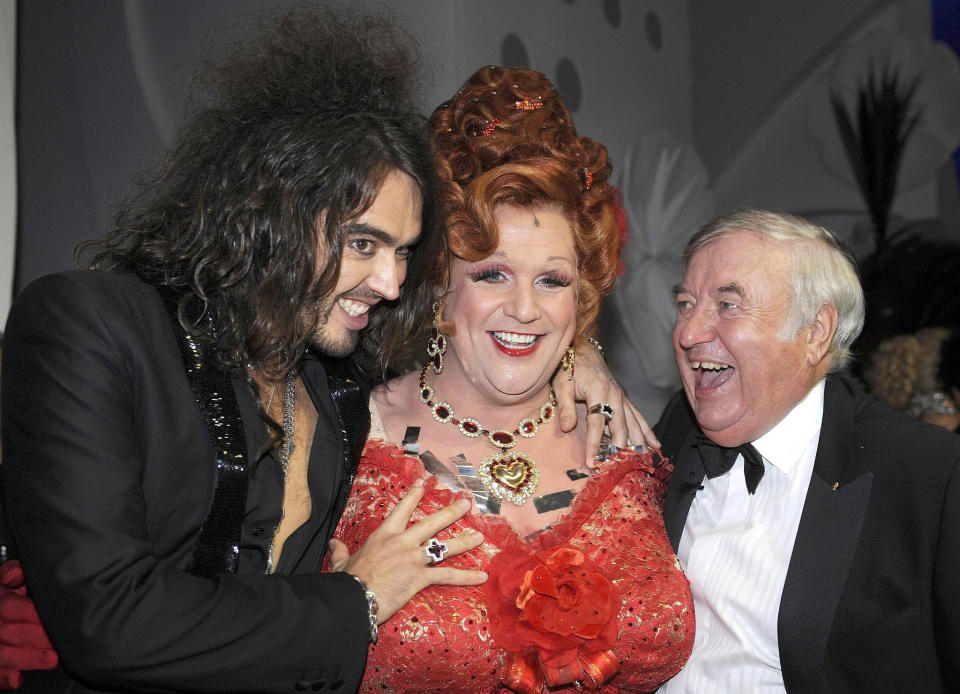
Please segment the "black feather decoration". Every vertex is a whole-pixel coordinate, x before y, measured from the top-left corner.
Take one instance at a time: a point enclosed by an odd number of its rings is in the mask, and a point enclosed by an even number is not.
[[[890,240],[887,236],[890,212],[896,192],[898,173],[905,146],[921,115],[919,108],[912,104],[919,82],[919,76],[902,85],[897,68],[886,65],[878,76],[871,65],[866,81],[858,90],[855,114],[848,109],[841,96],[834,91],[830,96],[835,119],[858,186],[867,206],[873,227],[876,249],[882,250],[888,247]]]

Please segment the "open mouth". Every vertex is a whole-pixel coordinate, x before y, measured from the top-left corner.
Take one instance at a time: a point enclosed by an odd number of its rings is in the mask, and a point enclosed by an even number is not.
[[[343,321],[347,329],[355,331],[361,330],[367,327],[369,318],[369,311],[377,302],[365,302],[341,296],[337,298],[336,303],[341,310],[344,317]]]
[[[502,331],[494,331],[489,333],[492,337],[495,345],[503,352],[511,356],[524,356],[534,351],[537,347],[540,335],[518,333]]]
[[[337,299],[338,305],[351,317],[356,318],[367,313],[371,307],[369,304],[359,302],[346,298],[342,297]]]
[[[694,370],[696,377],[696,385],[699,390],[708,390],[718,388],[730,379],[735,369],[730,365],[717,362],[703,361],[692,361],[689,366]]]

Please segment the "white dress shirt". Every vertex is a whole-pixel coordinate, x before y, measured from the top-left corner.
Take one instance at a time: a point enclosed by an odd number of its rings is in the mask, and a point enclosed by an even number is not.
[[[782,591],[816,455],[823,412],[824,384],[822,380],[786,417],[753,444],[764,460],[764,475],[753,496],[746,491],[743,456],[739,456],[729,472],[711,479],[705,478],[690,507],[678,548],[678,557],[690,582],[696,614],[696,634],[691,657],[681,672],[660,689],[660,693],[728,693],[733,694],[785,692],[778,649],[777,622]]]

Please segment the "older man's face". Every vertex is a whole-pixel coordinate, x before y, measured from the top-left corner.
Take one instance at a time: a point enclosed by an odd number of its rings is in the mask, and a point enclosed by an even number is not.
[[[673,336],[676,359],[686,395],[702,429],[713,441],[728,447],[757,439],[782,419],[811,389],[819,377],[807,349],[807,329],[796,337],[782,342],[777,336],[788,315],[792,296],[790,285],[791,264],[784,244],[745,230],[713,242],[697,252],[691,260],[677,294],[677,314]]]

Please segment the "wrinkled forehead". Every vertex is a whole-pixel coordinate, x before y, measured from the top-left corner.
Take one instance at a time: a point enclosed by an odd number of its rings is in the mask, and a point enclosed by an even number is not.
[[[753,292],[763,294],[792,286],[793,264],[788,243],[767,237],[749,230],[738,230],[709,241],[695,251],[689,258],[685,271],[683,285],[690,291],[695,287],[712,292],[729,285],[734,285]]]

